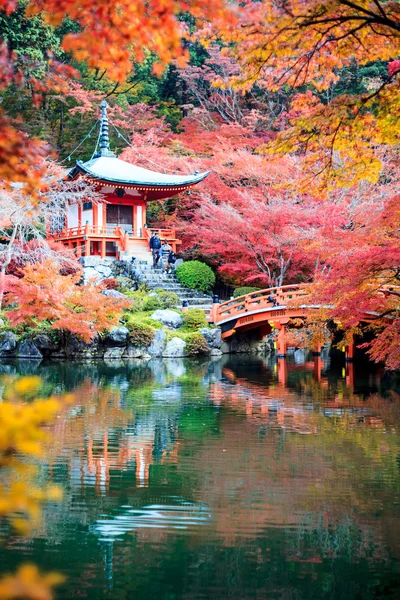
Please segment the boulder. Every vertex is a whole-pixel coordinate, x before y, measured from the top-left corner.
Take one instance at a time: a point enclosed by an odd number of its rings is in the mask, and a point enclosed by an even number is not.
[[[219,348],[211,348],[210,352],[210,356],[213,357],[217,357],[222,356],[223,353],[222,352]]]
[[[126,297],[123,293],[116,290],[103,290],[101,293],[106,296],[108,297],[121,298],[126,298]]]
[[[65,352],[68,357],[75,358],[97,358],[102,357],[104,353],[104,349],[101,348],[98,338],[89,343],[87,343],[81,340],[71,333],[67,338],[65,348]]]
[[[155,332],[154,338],[147,350],[148,354],[153,357],[161,357],[163,354],[166,338],[166,334],[164,330],[160,329]]]
[[[106,350],[104,354],[104,360],[115,359],[121,359],[124,352],[124,348],[122,347],[111,347]]]
[[[0,334],[0,356],[5,356],[14,354],[17,344],[17,338],[14,332],[6,331]]]
[[[101,278],[100,274],[93,268],[86,268],[84,269],[83,278],[85,283],[88,283],[90,280],[99,281]]]
[[[166,358],[170,358],[181,357],[185,356],[184,350],[186,345],[185,341],[177,337],[173,337],[167,344],[164,351],[162,356]]]
[[[24,358],[36,360],[44,358],[42,354],[35,345],[32,340],[25,340],[19,344],[17,351],[17,358]]]
[[[129,337],[129,331],[126,327],[122,326],[121,327],[115,328],[108,332],[106,336],[105,341],[106,345],[113,346],[124,346],[128,343]]]
[[[136,358],[151,358],[151,357],[148,351],[148,348],[144,346],[138,346],[128,345],[126,349],[123,352],[123,358],[127,358],[131,359]]]
[[[44,354],[49,354],[53,352],[57,352],[60,348],[60,342],[55,331],[53,335],[47,333],[43,333],[36,336],[32,340],[35,346]]]
[[[169,309],[157,309],[151,316],[151,318],[157,321],[161,322],[167,327],[171,329],[176,329],[182,326],[183,320],[181,314]]]
[[[213,348],[220,349],[221,343],[221,329],[217,328],[211,329],[207,328],[203,328],[198,331],[203,335],[206,340],[210,349]]]
[[[81,264],[85,267],[96,267],[101,264],[101,263],[103,259],[99,256],[86,256],[79,259],[78,259]]]
[[[111,268],[107,265],[100,265],[96,267],[95,266],[95,271],[103,278],[105,279],[111,277],[112,273],[112,272]]]

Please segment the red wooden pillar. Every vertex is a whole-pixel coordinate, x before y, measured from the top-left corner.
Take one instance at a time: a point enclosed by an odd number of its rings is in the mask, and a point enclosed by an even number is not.
[[[106,256],[106,240],[104,237],[101,241],[101,257],[103,260]]]
[[[104,231],[106,231],[107,217],[106,204],[104,203],[103,202],[102,207],[103,215],[102,222],[104,229]]]
[[[142,226],[143,228],[145,224],[147,225],[146,205],[146,202],[143,202],[142,215]]]
[[[352,362],[354,359],[355,349],[355,345],[353,340],[351,343],[345,346],[345,362]]]
[[[213,301],[211,309],[210,318],[210,322],[214,323],[216,324],[218,319],[219,309],[219,299],[217,295],[213,295]]]
[[[284,358],[286,357],[287,347],[285,337],[286,330],[286,326],[282,324],[281,323],[278,327],[277,346],[277,352],[278,358]]]

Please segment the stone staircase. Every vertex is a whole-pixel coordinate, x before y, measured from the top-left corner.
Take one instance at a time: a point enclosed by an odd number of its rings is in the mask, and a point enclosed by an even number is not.
[[[135,270],[140,273],[142,282],[146,284],[151,289],[161,288],[167,291],[176,293],[180,299],[180,307],[183,301],[187,302],[188,307],[193,308],[199,308],[203,310],[207,313],[211,310],[212,301],[212,297],[196,290],[185,288],[177,279],[175,273],[164,274],[161,268],[153,269],[151,260],[150,264],[145,258],[138,259],[138,257],[135,262]]]

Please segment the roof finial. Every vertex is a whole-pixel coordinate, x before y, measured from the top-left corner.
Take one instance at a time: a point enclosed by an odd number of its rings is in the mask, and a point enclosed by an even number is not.
[[[94,158],[103,157],[115,157],[115,155],[110,149],[110,145],[108,127],[108,119],[107,110],[108,104],[105,99],[101,103],[101,111],[102,111],[100,123],[100,138],[99,149]]]

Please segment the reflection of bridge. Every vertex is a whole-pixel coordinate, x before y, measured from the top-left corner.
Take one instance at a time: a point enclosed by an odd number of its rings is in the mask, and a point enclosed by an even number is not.
[[[228,301],[221,304],[213,303],[210,321],[221,327],[223,339],[228,339],[236,333],[240,333],[255,329],[259,330],[261,338],[275,330],[277,330],[277,345],[278,357],[286,356],[287,347],[285,334],[288,328],[297,320],[296,326],[300,326],[322,306],[307,303],[309,292],[306,285],[286,285],[286,286],[270,288],[251,293]],[[351,361],[354,356],[355,343],[345,346],[345,356],[347,361]],[[362,321],[369,322],[375,315],[365,313]],[[313,349],[314,354],[320,354],[322,345],[317,345]]]

